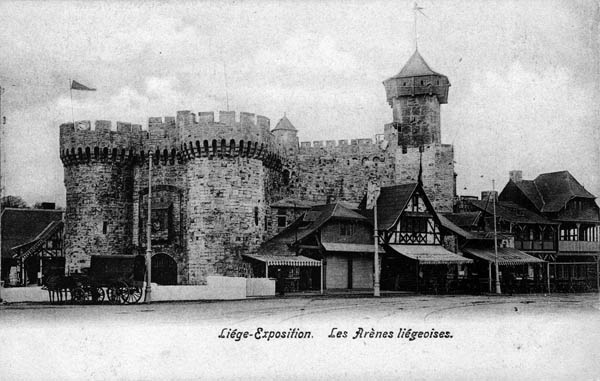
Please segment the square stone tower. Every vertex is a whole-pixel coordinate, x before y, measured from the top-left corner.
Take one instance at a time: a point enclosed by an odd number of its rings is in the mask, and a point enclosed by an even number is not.
[[[417,180],[422,181],[424,188],[437,211],[444,212],[452,211],[456,190],[455,183],[453,146],[441,143],[440,104],[447,104],[448,92],[450,84],[447,77],[432,70],[417,50],[413,54],[398,74],[384,81],[387,99],[393,111],[393,122],[386,127],[386,134],[396,137],[389,143],[396,149],[395,172],[395,182],[400,183]]]

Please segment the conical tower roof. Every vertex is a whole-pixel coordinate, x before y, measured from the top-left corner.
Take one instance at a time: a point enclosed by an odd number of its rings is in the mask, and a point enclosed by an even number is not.
[[[445,75],[436,72],[431,69],[420,54],[418,50],[416,50],[398,74],[383,81],[386,91],[386,96],[388,101],[392,106],[392,100],[399,97],[409,96],[413,97],[419,95],[431,95],[435,94],[441,104],[447,103],[448,91],[450,83]]]
[[[284,115],[277,124],[275,128],[272,131],[280,130],[297,131],[297,130],[289,120],[286,116],[285,113]]]
[[[420,54],[418,50],[416,50],[398,74],[391,78],[402,78],[420,76],[436,75],[443,76],[443,75],[436,72],[431,69],[424,59]]]

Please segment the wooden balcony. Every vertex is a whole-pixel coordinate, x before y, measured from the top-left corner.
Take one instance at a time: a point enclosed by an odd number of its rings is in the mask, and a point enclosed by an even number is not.
[[[555,251],[555,246],[553,241],[527,241],[515,240],[514,247],[519,250],[532,251]]]
[[[582,241],[559,241],[559,252],[600,252],[600,242]]]

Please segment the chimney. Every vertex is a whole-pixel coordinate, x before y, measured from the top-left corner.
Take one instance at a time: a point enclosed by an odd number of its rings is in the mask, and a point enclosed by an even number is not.
[[[481,194],[481,200],[483,201],[487,201],[489,196],[489,200],[492,201],[493,198],[496,201],[494,202],[498,202],[498,191],[493,191],[489,190],[487,191],[482,191]]]
[[[522,181],[522,170],[512,170],[510,171],[509,172],[509,178],[514,182],[518,182]]]

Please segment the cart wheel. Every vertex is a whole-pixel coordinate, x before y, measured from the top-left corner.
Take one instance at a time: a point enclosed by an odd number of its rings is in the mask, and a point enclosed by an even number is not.
[[[107,297],[108,301],[112,304],[116,304],[120,302],[119,289],[117,284],[113,284],[107,288]]]
[[[121,281],[112,284],[108,289],[108,298],[111,303],[115,304],[119,303],[122,304],[127,304],[129,299],[128,286],[125,282]]]
[[[101,287],[94,287],[96,288],[92,288],[91,291],[92,301],[95,303],[101,303],[104,301],[105,297],[105,293],[103,288]]]
[[[129,297],[128,302],[131,303],[136,303],[140,301],[142,295],[142,291],[141,287],[137,287],[133,286],[129,288]]]
[[[80,287],[77,287],[71,291],[71,300],[76,303],[84,303],[86,300],[86,293],[84,289]]]

